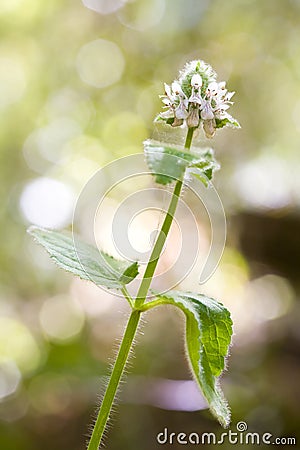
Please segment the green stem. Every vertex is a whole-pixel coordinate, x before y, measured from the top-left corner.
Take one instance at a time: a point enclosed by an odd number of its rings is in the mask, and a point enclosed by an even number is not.
[[[155,307],[166,303],[160,299],[159,300],[155,300],[150,302],[145,303],[140,307],[139,311],[144,312],[149,310]]]
[[[189,128],[188,131],[186,138],[185,145],[184,143],[184,148],[187,150],[189,150],[191,146],[193,135],[195,128]]]
[[[134,301],[128,291],[126,287],[127,286],[123,286],[123,289],[122,287],[121,291],[124,297],[128,302],[131,308],[134,309]]]
[[[140,287],[138,291],[135,303],[135,307],[139,308],[142,306],[146,299],[152,280],[157,264],[168,234],[170,229],[177,206],[183,184],[182,180],[178,180],[175,186],[170,204],[165,218],[152,252],[143,277]],[[189,150],[191,145],[194,129],[189,127],[185,143],[185,149]]]
[[[142,306],[146,299],[155,270],[164,245],[171,226],[178,202],[183,183],[182,180],[178,180],[175,186],[171,201],[165,218],[163,224],[156,241],[148,263],[134,304],[132,299],[125,287],[121,291],[133,309],[129,318],[126,328],[113,369],[111,375],[98,415],[88,447],[88,450],[98,450],[109,416],[119,384],[127,362],[128,358],[137,330],[142,310],[139,310]],[[194,130],[189,127],[185,143],[185,149],[190,149]],[[144,307],[144,310],[149,309]]]
[[[114,366],[99,412],[88,447],[88,450],[98,450],[109,416],[120,381],[125,368],[138,325],[140,319],[141,311],[133,310],[130,316]]]
[[[176,183],[170,204],[165,218],[163,224],[159,233],[153,249],[148,263],[139,289],[137,295],[135,303],[135,308],[140,308],[141,306],[145,302],[152,280],[157,264],[171,226],[173,220],[174,214],[176,210],[179,198],[182,187],[182,180],[178,180]]]

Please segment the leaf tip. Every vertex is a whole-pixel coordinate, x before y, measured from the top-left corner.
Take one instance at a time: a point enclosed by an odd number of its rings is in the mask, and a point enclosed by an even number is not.
[[[34,235],[34,233],[37,228],[38,227],[34,225],[30,225],[27,229],[26,232],[31,235]]]
[[[231,422],[231,411],[227,401],[217,381],[216,387],[216,391],[218,395],[215,399],[215,400],[210,403],[209,408],[211,412],[216,418],[219,422],[222,427],[224,428],[228,428]]]
[[[124,284],[125,285],[130,283],[139,273],[139,265],[137,261],[136,261],[130,265],[124,272],[120,278],[120,282]]]
[[[40,227],[36,225],[31,225],[27,228],[26,232],[31,235],[35,237],[38,233],[39,232],[47,232],[52,231],[45,228],[41,227]]]

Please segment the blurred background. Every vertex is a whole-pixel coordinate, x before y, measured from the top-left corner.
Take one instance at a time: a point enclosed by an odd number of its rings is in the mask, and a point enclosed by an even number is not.
[[[235,0],[228,2],[217,0],[108,0],[53,0],[49,2],[34,0],[1,0],[0,9],[0,181],[1,202],[0,301],[0,450],[84,449],[91,421],[121,338],[128,312],[126,302],[58,270],[45,253],[24,232],[30,223],[57,229],[70,227],[73,209],[80,190],[97,169],[119,157],[142,151],[142,141],[156,132],[152,120],[161,107],[160,98],[164,81],[170,83],[187,60],[201,58],[211,64],[236,94],[231,112],[241,123],[242,129],[237,131],[226,129],[219,132],[212,143],[223,169],[215,175],[214,183],[223,201],[228,223],[228,236],[224,255],[216,272],[204,287],[197,286],[198,275],[196,268],[179,287],[203,291],[223,301],[233,314],[235,332],[228,370],[222,378],[222,385],[232,409],[233,432],[238,421],[246,421],[250,431],[271,432],[275,436],[295,436],[299,433],[300,373],[299,340],[300,179],[299,175],[300,101],[300,0]],[[204,407],[201,397],[196,393],[184,355],[183,317],[171,308],[160,308],[147,314],[130,366],[130,372],[118,400],[118,408],[107,436],[107,449],[149,449],[160,448],[155,436],[166,427],[173,432],[221,432],[220,427]],[[119,200],[115,197],[107,207],[107,218]],[[201,135],[196,144],[209,144]]]

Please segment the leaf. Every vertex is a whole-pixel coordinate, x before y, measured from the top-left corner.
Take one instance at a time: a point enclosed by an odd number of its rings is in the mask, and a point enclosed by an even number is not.
[[[175,119],[174,117],[168,118],[166,118],[162,117],[159,113],[154,120],[154,122],[164,122],[169,125],[172,125]]]
[[[216,118],[215,120],[216,122],[216,128],[222,128],[225,126],[230,126],[234,128],[241,128],[241,127],[238,121],[228,114],[227,113],[227,117],[220,119]]]
[[[174,305],[180,308],[184,313],[186,317],[186,346],[189,359],[193,374],[205,397],[212,412],[224,427],[228,426],[230,422],[230,411],[219,384],[217,377],[220,376],[225,366],[225,358],[228,352],[232,334],[232,322],[229,311],[220,303],[213,299],[200,294],[192,293],[186,293],[178,291],[171,291],[164,295],[157,296],[161,303]]]
[[[215,159],[214,154],[212,149],[207,149],[196,152],[197,151],[190,152],[171,147],[167,144],[163,144],[155,141],[148,140],[144,142],[144,151],[149,168],[155,177],[155,181],[159,184],[166,185],[182,178],[187,168],[195,168],[199,169],[197,172],[200,180],[207,185],[207,181],[211,179],[214,171],[218,169],[219,165]]]
[[[51,257],[59,267],[80,277],[80,278],[94,282],[96,285],[120,289],[126,284],[130,283],[138,274],[138,263],[129,264],[124,261],[118,260],[97,249],[97,248],[82,241],[77,238],[74,241],[71,233],[62,233],[33,226],[28,229],[28,233],[33,236],[35,240],[45,248]]]

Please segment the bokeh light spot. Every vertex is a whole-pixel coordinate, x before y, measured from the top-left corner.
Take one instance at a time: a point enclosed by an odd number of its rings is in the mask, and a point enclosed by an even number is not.
[[[92,86],[99,88],[103,88],[111,85],[119,81],[123,73],[125,65],[125,61],[122,53],[118,46],[113,42],[101,39],[90,42],[80,48],[77,57],[77,70],[82,81]]]
[[[54,120],[60,117],[73,119],[78,124],[82,127],[87,125],[95,113],[95,109],[92,101],[89,96],[73,89],[69,86],[64,86],[64,87],[50,94],[45,107],[46,114],[49,120]]]
[[[118,13],[118,17],[122,24],[128,27],[139,31],[143,31],[148,29],[158,24],[161,20],[163,16],[165,9],[165,0],[130,0]]]
[[[66,410],[70,404],[72,394],[70,385],[66,379],[66,377],[51,373],[47,373],[34,378],[30,383],[28,392],[31,404],[40,414],[59,414]]]
[[[288,281],[283,278],[276,275],[272,275],[270,274],[256,279],[250,282],[247,288],[246,295],[250,303],[254,318],[259,322],[271,320],[275,319],[284,315],[288,312],[292,304],[293,298],[294,296],[293,291]]]
[[[76,337],[81,331],[84,324],[84,316],[81,306],[67,296],[58,296],[56,297],[47,299],[42,306],[40,313],[40,321],[42,328],[49,340],[60,342],[69,341]]]
[[[21,195],[20,202],[20,207],[24,216],[29,222],[39,226],[56,229],[61,228],[69,224],[71,220],[74,200],[74,195],[70,188],[63,183],[53,179],[45,177],[41,177],[32,181],[26,185]]]
[[[19,383],[21,379],[21,374],[18,368],[14,362],[8,360],[6,361],[0,362],[0,401],[6,397],[12,394],[17,390]]]
[[[125,111],[111,117],[104,125],[102,135],[103,141],[106,146],[114,150],[122,156],[124,155],[124,147],[128,147],[128,152],[129,153],[134,153],[129,151],[129,148],[136,145],[140,152],[140,142],[144,140],[147,136],[147,130],[144,121],[136,114]]]
[[[264,154],[256,159],[250,161],[239,168],[234,177],[235,188],[239,194],[244,203],[255,208],[269,209],[280,208],[288,205],[291,201],[291,181],[289,171],[284,160],[276,157],[269,152],[269,155]]]
[[[113,311],[113,308],[116,304],[116,300],[114,296],[102,290],[101,291],[101,301],[99,298],[99,287],[92,283],[88,283],[78,278],[74,278],[71,285],[71,293],[72,297],[79,303],[87,317],[99,317],[103,315],[107,314]]]
[[[54,120],[46,126],[36,130],[28,136],[24,144],[24,156],[31,167],[35,165],[30,163],[40,156],[49,161],[57,164],[63,156],[63,148],[66,143],[81,134],[81,129],[78,123],[75,121],[66,117],[62,117]]]
[[[0,362],[10,360],[14,361],[18,368],[24,373],[31,372],[38,367],[40,360],[40,351],[32,335],[26,326],[20,322],[11,318],[4,317],[0,319]]]
[[[21,99],[25,91],[27,82],[23,66],[20,60],[11,56],[0,56],[0,110],[5,108],[9,105],[14,103]]]
[[[128,229],[128,235],[129,241],[132,246],[136,251],[141,252],[145,252],[150,251],[153,246],[153,239],[156,235],[156,229],[161,218],[161,212],[158,210],[152,210],[143,210],[139,212],[134,216],[129,224]],[[155,232],[153,237],[152,232]]]
[[[14,11],[23,6],[25,6],[24,3],[25,3],[24,0],[1,0],[0,7],[0,14],[3,13],[9,13]]]
[[[120,8],[125,4],[126,0],[82,0],[84,6],[94,11],[104,15],[107,14],[114,12]]]

